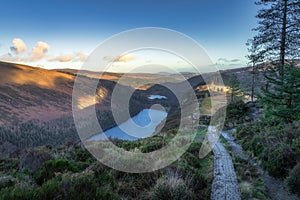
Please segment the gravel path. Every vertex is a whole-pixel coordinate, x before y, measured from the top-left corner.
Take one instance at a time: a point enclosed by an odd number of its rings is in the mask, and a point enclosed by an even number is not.
[[[232,158],[222,144],[218,141],[214,146],[212,150],[213,150],[214,156],[214,178],[212,186],[211,199],[214,200],[239,200],[241,199],[240,190],[238,183],[237,178],[232,161]]]
[[[288,190],[284,181],[280,180],[268,175],[257,163],[256,161],[252,159],[246,154],[244,152],[241,146],[234,141],[235,140],[232,136],[231,134],[233,130],[229,131],[224,131],[223,130],[222,135],[227,141],[230,145],[232,150],[232,153],[247,161],[252,165],[257,168],[257,169],[263,180],[267,189],[268,195],[271,200],[299,200],[299,198],[295,195],[291,194]]]

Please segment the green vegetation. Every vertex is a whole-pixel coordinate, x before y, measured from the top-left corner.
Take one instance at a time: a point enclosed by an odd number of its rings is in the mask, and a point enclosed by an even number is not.
[[[289,188],[292,192],[296,194],[300,197],[300,163],[298,163],[290,172],[288,177],[287,178],[287,184]]]
[[[241,198],[244,199],[257,199],[264,200],[268,199],[266,193],[266,189],[263,181],[260,175],[255,167],[251,165],[248,161],[242,159],[236,156],[232,155],[233,161],[237,176],[238,176],[238,181],[240,186],[241,192]]]
[[[133,174],[117,171],[107,167],[94,159],[87,150],[83,149],[80,144],[68,144],[63,146],[47,148],[48,147],[38,147],[39,151],[46,151],[53,159],[45,162],[35,172],[25,167],[20,168],[17,154],[15,158],[8,158],[0,162],[0,199],[6,200],[15,199],[21,200],[34,199],[200,199],[198,198],[208,199],[210,195],[210,187],[212,180],[212,154],[208,155],[205,159],[199,159],[198,154],[202,143],[198,141],[194,141],[188,150],[175,162],[169,167],[149,173],[137,174]],[[173,137],[176,131],[171,130],[162,136],[155,136],[145,139],[137,141],[129,141],[113,140],[115,144],[127,150],[138,149],[143,152],[150,152],[164,146]],[[203,135],[203,130],[198,132]]]
[[[239,128],[236,133],[236,136],[240,141],[244,149],[260,160],[263,167],[272,175],[278,177],[286,177],[291,168],[297,164],[297,161],[300,157],[300,139],[300,131],[299,133],[300,123],[286,124],[272,125],[272,126],[262,122],[256,122],[256,123],[245,125]]]
[[[235,74],[230,77],[230,78],[226,83],[225,81],[225,85],[229,87],[230,90],[227,93],[227,97],[230,103],[233,103],[237,101],[242,100],[243,96],[243,93],[240,87],[240,84],[236,75]]]
[[[230,144],[227,141],[222,135],[220,138],[224,146],[230,154],[231,155],[234,166],[241,192],[241,198],[244,199],[252,199],[267,200],[267,190],[261,176],[261,174],[259,174],[258,169],[254,166],[247,160],[241,158],[233,153],[232,152]]]
[[[272,70],[271,75],[266,75],[267,79],[272,87],[267,89],[263,93],[260,97],[260,102],[264,105],[266,118],[267,116],[271,120],[283,121],[289,123],[300,119],[300,69],[292,65],[285,65],[285,72],[284,76],[279,76],[276,71]]]
[[[223,112],[224,114],[224,109],[226,109],[226,114],[224,126],[224,129],[231,129],[237,126],[246,122],[248,122],[251,120],[249,116],[249,108],[245,102],[241,100],[237,100],[239,101],[232,102],[227,104],[226,108],[224,107],[218,110],[215,115],[216,115],[216,119],[218,115],[222,115]]]
[[[242,144],[243,148],[260,161],[263,168],[267,170],[271,176],[285,178],[289,175],[287,182],[291,191],[296,192],[297,184],[299,185],[299,168],[297,164],[300,158],[300,125],[299,121],[300,117],[300,70],[297,64],[295,58],[299,57],[299,26],[299,1],[295,0],[259,0],[255,3],[261,7],[257,14],[258,22],[258,26],[254,29],[256,33],[253,39],[249,40],[248,45],[250,45],[248,58],[253,65],[263,62],[269,62],[264,64],[264,73],[266,80],[266,86],[258,96],[259,103],[264,107],[263,114],[260,120],[254,123],[245,125],[239,128],[236,135]]]
[[[248,151],[249,154],[256,157],[259,161],[264,169],[271,175],[275,177],[286,178],[288,186],[292,192],[297,193],[299,185],[299,163],[297,166],[297,162],[299,162],[300,156],[300,126],[299,122],[295,122],[290,124],[282,123],[275,125],[270,125],[268,120],[267,122],[258,122],[242,126],[236,131],[236,136],[240,141],[244,150]]]

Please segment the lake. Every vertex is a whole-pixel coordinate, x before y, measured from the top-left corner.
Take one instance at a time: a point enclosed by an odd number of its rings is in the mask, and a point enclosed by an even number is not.
[[[104,140],[109,138],[109,137],[113,138],[117,138],[123,140],[137,140],[143,138],[149,137],[150,136],[154,133],[156,128],[167,116],[167,112],[159,110],[151,109],[143,109],[142,111],[137,114],[137,115],[117,126],[107,130],[103,133],[98,134],[91,137],[87,140]]]
[[[166,96],[156,95],[151,95],[147,98],[152,100],[157,99],[167,99],[167,97]]]

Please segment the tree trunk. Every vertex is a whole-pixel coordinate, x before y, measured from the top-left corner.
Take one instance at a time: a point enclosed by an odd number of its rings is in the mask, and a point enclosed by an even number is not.
[[[251,93],[251,101],[253,104],[254,99],[253,101],[254,97],[254,87],[255,75],[254,71],[255,67],[255,63],[253,63],[252,68],[252,78]]]
[[[284,2],[283,11],[282,28],[281,33],[280,50],[280,68],[279,72],[281,77],[285,76],[284,75],[284,66],[285,60],[286,42],[286,38],[287,20],[287,8],[288,0],[283,0]]]

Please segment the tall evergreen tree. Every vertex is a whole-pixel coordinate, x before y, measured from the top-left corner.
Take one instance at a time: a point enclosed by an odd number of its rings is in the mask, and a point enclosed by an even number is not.
[[[234,102],[241,99],[243,95],[243,93],[240,87],[240,84],[238,80],[236,75],[232,75],[229,80],[225,82],[226,86],[228,86],[230,90],[227,92],[227,96],[229,99],[230,103]]]
[[[266,116],[279,118],[287,122],[299,119],[299,107],[300,103],[299,98],[299,68],[288,64],[292,60],[300,56],[300,0],[259,0],[255,3],[262,7],[258,12],[257,16],[258,20],[258,27],[254,29],[257,33],[252,40],[250,40],[251,47],[249,49],[248,59],[253,62],[257,58],[263,58],[262,61],[267,61],[272,63],[265,73],[268,87],[264,89],[263,93],[260,97],[260,101],[264,104],[265,108]],[[285,61],[289,58],[289,62]]]
[[[284,75],[284,67],[285,59],[289,59],[296,58],[300,55],[300,47],[299,49],[300,41],[300,0],[259,0],[255,3],[262,7],[258,12],[257,16],[258,20],[258,27],[253,30],[257,32],[252,41],[252,45],[257,48],[257,54],[264,56],[265,61],[279,61],[278,68],[279,73],[281,77]]]
[[[248,46],[248,50],[249,54],[246,56],[250,62],[252,66],[252,73],[251,90],[251,102],[255,101],[254,100],[255,92],[255,80],[257,73],[256,67],[259,63],[263,62],[263,54],[259,54],[257,53],[258,49],[258,46],[257,46],[255,41],[252,41],[255,39],[251,39],[245,44]]]

